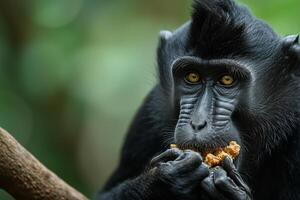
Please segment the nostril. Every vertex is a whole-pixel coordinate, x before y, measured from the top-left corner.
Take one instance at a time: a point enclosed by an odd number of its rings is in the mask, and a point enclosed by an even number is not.
[[[203,124],[198,126],[198,130],[200,130],[204,128],[205,126],[206,128],[207,122],[205,120],[204,123],[201,123]]]
[[[193,129],[198,131],[206,127],[207,123],[206,121],[201,121],[203,122],[196,123],[192,121],[190,123]]]

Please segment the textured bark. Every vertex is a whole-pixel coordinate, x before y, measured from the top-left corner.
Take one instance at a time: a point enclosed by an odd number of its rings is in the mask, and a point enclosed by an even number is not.
[[[0,188],[2,188],[12,195],[16,200],[87,200],[87,198],[66,183],[42,164],[22,146],[6,131],[0,128]]]

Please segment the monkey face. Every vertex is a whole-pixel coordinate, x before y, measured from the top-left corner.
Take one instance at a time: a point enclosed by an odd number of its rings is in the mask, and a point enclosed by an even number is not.
[[[220,147],[226,146],[231,141],[240,141],[240,137],[237,130],[234,125],[233,117],[240,100],[250,80],[250,74],[245,67],[231,60],[204,60],[194,57],[182,57],[173,63],[172,71],[174,83],[174,95],[175,105],[178,109],[178,120],[175,131],[175,142],[182,148],[192,148],[202,152]]]

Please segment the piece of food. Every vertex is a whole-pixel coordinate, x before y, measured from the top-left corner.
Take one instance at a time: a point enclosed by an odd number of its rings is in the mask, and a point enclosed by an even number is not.
[[[224,160],[226,156],[231,157],[229,158],[234,159],[239,155],[240,149],[240,145],[236,144],[238,143],[234,141],[231,141],[228,146],[227,146],[224,148],[219,148],[213,151],[214,152],[209,152],[201,153],[205,163],[209,166],[212,167],[220,165],[223,160]],[[173,148],[178,148],[176,144],[171,144],[170,147]]]

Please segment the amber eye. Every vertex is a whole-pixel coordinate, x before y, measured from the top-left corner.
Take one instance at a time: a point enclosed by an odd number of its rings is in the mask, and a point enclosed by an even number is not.
[[[218,82],[220,85],[228,87],[232,86],[235,82],[234,78],[232,76],[228,75],[225,75],[221,77]]]
[[[201,80],[200,76],[198,72],[190,72],[186,74],[185,77],[185,81],[190,84],[197,84],[201,82]]]

